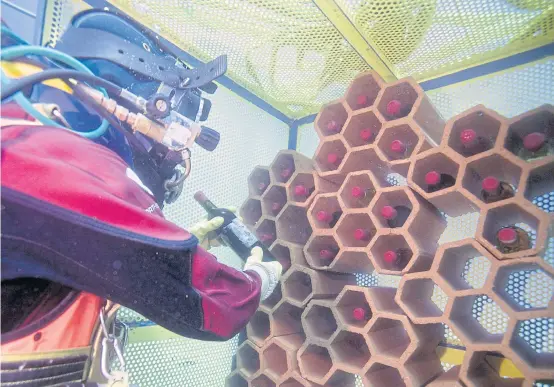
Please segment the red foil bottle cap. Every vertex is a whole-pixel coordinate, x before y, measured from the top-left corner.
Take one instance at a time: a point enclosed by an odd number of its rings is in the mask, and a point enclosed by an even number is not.
[[[369,233],[367,230],[360,228],[359,228],[354,231],[354,238],[359,241],[367,239],[368,235],[369,237]]]
[[[516,242],[518,238],[516,230],[512,228],[504,228],[500,230],[499,230],[497,234],[498,240],[502,243],[508,244]]]
[[[331,215],[327,212],[322,210],[317,213],[317,219],[321,222],[329,222],[331,219]]]
[[[477,136],[476,132],[472,129],[464,129],[460,134],[460,140],[463,145],[468,146],[474,144],[477,138]]]
[[[320,258],[324,259],[329,260],[334,258],[334,255],[330,250],[326,249],[322,249],[319,254],[320,256]]]
[[[260,191],[264,191],[266,189],[267,185],[266,183],[262,182],[261,181],[258,185],[258,187]]]
[[[361,188],[363,187],[355,186],[351,188],[351,195],[356,198],[360,198],[364,196],[364,190]]]
[[[391,142],[391,144],[390,148],[392,152],[399,153],[403,153],[406,151],[406,147],[404,143],[402,141],[398,140],[395,140]]]
[[[292,170],[288,168],[283,168],[281,172],[281,177],[285,179],[287,179],[291,176],[292,172]]]
[[[389,250],[384,253],[384,258],[385,262],[390,263],[394,263],[397,259],[397,254],[395,251]]]
[[[357,321],[365,321],[366,319],[366,312],[364,308],[358,307],[359,308],[355,308],[352,313],[352,317]]]
[[[536,151],[540,149],[544,144],[546,142],[546,138],[545,134],[538,132],[534,132],[525,136],[523,140],[523,144],[524,148],[530,151]]]
[[[274,235],[270,233],[261,233],[259,236],[260,241],[265,242],[269,241],[273,239],[274,239]]]
[[[365,95],[358,95],[357,98],[357,104],[359,107],[363,107],[363,106],[367,105],[368,101],[368,97]]]
[[[384,206],[381,211],[381,213],[382,217],[388,220],[394,219],[397,215],[397,211],[391,206]]]
[[[298,196],[307,196],[309,192],[307,188],[303,185],[296,185],[294,189],[295,195]]]
[[[392,100],[387,104],[386,109],[386,111],[389,116],[395,116],[399,114],[401,110],[402,104],[399,100]]]
[[[429,171],[425,176],[425,183],[428,185],[434,186],[439,184],[440,182],[441,177],[440,174],[436,171]]]
[[[339,161],[340,160],[338,155],[335,153],[329,153],[327,156],[327,161],[331,164],[337,164]]]
[[[493,193],[497,191],[500,186],[500,181],[496,178],[492,176],[488,176],[482,180],[482,187],[486,192]]]
[[[280,211],[282,207],[281,203],[277,202],[273,202],[272,205],[272,209],[274,213],[275,211],[275,213]]]
[[[330,120],[327,124],[327,129],[331,132],[338,132],[339,127],[338,126],[337,122],[334,120]]]
[[[373,132],[369,129],[362,129],[359,134],[361,139],[365,141],[370,141],[373,137]]]

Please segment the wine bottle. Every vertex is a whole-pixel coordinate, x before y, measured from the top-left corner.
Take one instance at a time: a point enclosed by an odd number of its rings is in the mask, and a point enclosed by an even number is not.
[[[486,203],[491,203],[510,198],[514,196],[514,190],[511,185],[505,182],[500,181],[496,178],[492,176],[488,176],[482,180],[482,187],[481,196],[482,200]]]
[[[549,145],[547,140],[546,135],[540,132],[532,132],[524,137],[522,141],[522,145],[517,155],[524,160],[529,161],[533,161],[549,155],[550,154],[554,153],[554,151]]]
[[[370,313],[369,312],[365,307],[357,307],[353,309],[352,313],[352,317],[355,321],[360,322],[365,322],[369,320]]]
[[[454,186],[456,181],[454,177],[448,174],[440,173],[436,171],[429,171],[425,176],[425,182],[427,186],[427,192],[432,193],[449,187]]]
[[[296,197],[303,200],[307,198],[314,192],[315,188],[316,187],[312,187],[308,189],[305,185],[301,184],[299,184],[294,187],[294,193]]]
[[[288,167],[285,167],[281,169],[280,175],[284,182],[285,181],[286,181],[291,177],[292,173],[292,169]]]
[[[369,230],[361,228],[359,228],[354,230],[354,239],[358,240],[359,241],[367,241],[369,240],[371,235]]]
[[[375,190],[370,188],[366,189],[363,188],[359,186],[355,186],[351,188],[351,196],[359,202],[360,206],[365,207],[367,206],[375,194]]]
[[[342,159],[340,158],[338,154],[334,153],[329,153],[327,156],[327,162],[334,168],[339,165]]]
[[[267,189],[268,185],[266,182],[259,182],[258,185],[258,191],[260,195]]]
[[[270,232],[260,232],[259,234],[258,232],[258,237],[261,242],[267,245],[271,245],[276,238],[275,239],[275,234],[274,234]]]
[[[207,211],[209,220],[215,217],[222,217],[224,221],[223,225],[214,232],[242,259],[245,260],[250,256],[252,248],[257,246],[261,247],[264,252],[264,261],[276,261],[273,256],[250,230],[238,219],[234,213],[227,209],[216,207],[206,196],[202,191],[197,191],[194,196],[195,200]]]
[[[497,247],[501,253],[506,254],[512,253],[533,248],[532,247],[531,240],[527,232],[519,227],[515,226],[510,226],[500,229],[497,233]]]
[[[358,109],[363,108],[368,106],[368,100],[369,102],[368,96],[361,94],[357,96],[357,101],[356,99],[357,107]]]
[[[325,248],[320,250],[319,255],[322,261],[326,262],[327,264],[331,262],[336,256],[338,252],[338,249],[331,247],[327,248]]]
[[[408,207],[399,205],[400,206],[384,206],[381,211],[382,217],[386,220],[389,227],[392,228],[402,227],[409,216],[412,210]]]
[[[400,248],[400,249],[386,251],[383,256],[383,258],[387,266],[396,269],[401,269],[406,266],[407,262],[410,258],[411,252],[410,250]]]
[[[342,125],[341,127],[335,120],[329,120],[327,124],[327,130],[329,134],[335,134],[339,133],[342,129]]]
[[[386,115],[391,119],[395,119],[403,117],[409,114],[410,111],[412,106],[411,105],[403,104],[401,101],[394,99],[387,104],[386,109]]]
[[[332,213],[332,214],[324,210],[322,210],[318,212],[316,216],[318,220],[319,221],[323,223],[328,223],[329,227],[332,228],[335,226],[339,219],[342,214],[342,211],[336,211]]]
[[[359,133],[360,138],[365,142],[369,142],[373,140],[374,138],[374,134],[372,130],[367,128],[362,130]]]
[[[392,154],[392,158],[393,157],[397,159],[403,159],[407,157],[408,153],[408,148],[407,144],[400,140],[393,140],[390,145],[390,150]]]
[[[279,202],[273,202],[271,206],[272,211],[273,215],[277,215],[281,210],[283,208],[283,204]]]
[[[478,136],[475,130],[471,129],[464,129],[460,134],[460,143],[462,144],[462,148],[460,150],[463,155],[467,157],[486,151],[492,148],[491,140],[482,136]]]

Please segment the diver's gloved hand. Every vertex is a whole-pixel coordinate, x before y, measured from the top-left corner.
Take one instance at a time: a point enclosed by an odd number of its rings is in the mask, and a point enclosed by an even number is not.
[[[188,231],[195,236],[196,236],[199,241],[199,245],[205,249],[208,250],[213,247],[217,247],[224,244],[222,240],[216,235],[215,231],[223,225],[224,221],[223,217],[215,217],[211,219],[204,218],[192,226],[188,228]],[[235,214],[236,212],[236,207],[224,207]]]
[[[251,256],[246,261],[244,268],[244,270],[251,270],[257,273],[260,277],[262,282],[261,295],[261,300],[264,300],[270,296],[278,284],[282,273],[282,266],[278,261],[266,262],[262,262],[263,256],[263,250],[259,247],[254,247],[251,251]]]

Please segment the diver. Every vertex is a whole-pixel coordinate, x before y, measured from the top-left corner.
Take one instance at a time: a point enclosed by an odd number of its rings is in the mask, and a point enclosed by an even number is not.
[[[198,85],[192,92],[201,99],[191,97],[189,84],[174,85],[170,75],[147,77],[135,68],[136,63],[118,63],[98,52],[93,57],[95,74],[86,76],[71,70],[48,67],[3,86],[2,99],[13,97],[16,102],[2,103],[1,137],[2,307],[1,334],[2,350],[2,384],[81,385],[82,381],[124,385],[125,374],[109,372],[109,357],[117,355],[121,363],[121,333],[115,323],[115,313],[119,305],[125,306],[177,334],[201,340],[227,340],[243,329],[258,308],[261,301],[271,295],[283,271],[279,262],[262,262],[262,249],[254,248],[243,269],[237,270],[221,263],[203,248],[218,243],[210,237],[222,224],[222,218],[206,219],[186,230],[164,219],[162,209],[164,203],[175,199],[174,185],[168,183],[179,181],[179,195],[184,180],[190,171],[190,147],[195,143],[210,149],[220,138],[214,131],[196,124],[204,106]],[[95,30],[96,36],[125,50],[149,46],[141,55],[157,64],[151,51],[162,52],[165,67],[171,54],[158,47],[136,24],[119,16],[95,11],[79,15],[63,37],[68,52],[70,35]],[[49,109],[45,103],[30,106],[55,121],[55,125],[45,125],[21,98],[35,94],[34,84],[58,78],[72,89],[71,101],[76,107],[74,117],[60,117],[60,108]],[[7,61],[9,52],[21,59],[27,53],[39,57],[53,52],[29,47],[18,52],[3,50],[2,59]],[[178,174],[153,177],[154,189],[143,177],[163,169],[168,160],[178,160],[170,169]],[[106,134],[93,139],[85,138],[86,126],[107,125]],[[123,74],[116,85],[102,76],[117,69]],[[29,56],[22,66],[44,65],[47,61]],[[58,127],[67,124],[83,128],[81,133]],[[146,144],[138,161],[135,143]],[[122,83],[127,75],[133,77],[132,88]],[[152,107],[162,110],[174,109],[166,114],[153,114]],[[113,32],[118,29],[126,33],[124,42]],[[175,72],[185,74],[193,70],[180,66]],[[201,79],[202,69],[194,69]],[[123,139],[124,147],[114,139]],[[95,114],[102,111],[100,121]]]

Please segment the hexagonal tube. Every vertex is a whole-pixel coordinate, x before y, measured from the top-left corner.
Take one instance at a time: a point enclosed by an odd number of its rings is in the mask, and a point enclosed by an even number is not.
[[[293,305],[284,298],[275,308],[272,314],[271,332],[272,336],[279,336],[302,332],[301,316],[303,309]]]
[[[307,207],[311,202],[316,193],[315,192],[316,188],[314,179],[315,173],[310,173],[304,172],[295,174],[291,181],[287,185],[287,196],[289,201],[294,202],[300,205],[305,204]]]
[[[332,300],[311,300],[302,315],[302,324],[308,340],[312,342],[324,345],[330,338],[337,329],[337,324],[334,316],[331,310],[332,304]]]
[[[385,234],[378,234],[375,240],[370,246],[370,253],[375,263],[376,270],[382,273],[393,273],[404,272],[407,266],[411,264],[412,259],[416,258],[411,246],[407,242],[405,237],[401,233],[391,234],[387,233]],[[429,259],[425,259],[431,262],[432,256],[425,256]]]
[[[357,114],[352,115],[347,123],[343,136],[347,143],[352,147],[358,147],[372,144],[381,130],[382,124],[380,120],[372,110],[365,110]]]
[[[301,373],[308,380],[324,385],[330,375],[329,374],[333,365],[331,357],[327,349],[326,348],[312,343],[308,341],[298,350],[298,362]]]
[[[271,182],[270,180],[269,169],[266,167],[261,166],[257,166],[252,172],[248,178],[249,191],[252,196],[262,195],[266,190],[269,186]]]
[[[370,71],[359,75],[352,82],[346,93],[345,98],[346,102],[351,110],[365,109],[373,105],[380,91],[383,86],[383,82],[379,75],[374,71]]]
[[[365,273],[370,274],[374,272],[374,267],[369,256],[366,248],[359,248],[355,249],[349,248],[351,249],[344,249],[340,251],[330,265],[329,268],[332,271],[346,273]]]
[[[436,323],[441,322],[446,302],[448,299],[446,295],[431,278],[416,274],[404,276],[399,287],[397,299],[398,303],[409,317],[416,323],[421,324]],[[442,293],[435,295],[437,286]]]
[[[554,363],[554,352],[552,349],[552,332],[554,328],[554,312],[544,312],[539,314],[534,318],[530,318],[519,321],[516,325],[509,343],[510,348],[536,372],[545,371],[552,375],[552,367]]]
[[[403,120],[402,122],[391,124],[383,128],[382,132],[377,140],[377,145],[381,151],[389,161],[394,163],[400,161],[409,159],[420,148],[420,136],[418,135],[419,129],[414,128],[410,121]]]
[[[506,138],[504,144],[505,148],[523,160],[529,162],[535,162],[540,160],[544,160],[545,156],[550,155],[554,152],[554,144],[552,139],[554,138],[554,107],[551,105],[544,105],[536,109],[529,111],[511,119],[507,130],[505,134]]]
[[[362,369],[369,360],[371,355],[365,339],[362,334],[341,330],[336,333],[331,340],[330,349],[332,357],[336,365],[340,367],[343,365],[349,369],[356,370],[358,373]]]
[[[345,145],[341,139],[337,138],[320,142],[320,144],[316,151],[314,158],[315,164],[322,177],[324,177],[326,172],[330,172],[337,171],[342,163],[347,152]]]
[[[276,220],[276,227],[279,238],[285,241],[300,244],[304,244],[309,238],[312,232],[312,229],[308,221],[306,209],[291,204],[287,204]]]
[[[367,171],[371,165],[371,171],[379,184],[383,187],[391,186],[387,180],[387,176],[392,173],[395,172],[378,149],[377,149],[375,145],[367,145],[349,151],[340,169],[340,173],[345,176],[349,173],[360,171]]]
[[[258,347],[262,347],[267,339],[271,336],[271,331],[270,320],[269,316],[264,310],[258,309],[250,320],[247,326],[247,335],[248,339],[255,343]]]
[[[283,268],[282,274],[285,274],[292,264],[295,264],[301,266],[307,266],[303,251],[303,245],[286,242],[279,239],[271,246],[270,251],[273,255],[281,264]]]
[[[225,387],[248,387],[248,383],[246,379],[242,373],[238,370],[236,370],[230,374],[226,379]]]
[[[285,205],[287,201],[287,197],[285,187],[277,185],[272,185],[265,193],[262,198],[262,205],[264,214],[271,216],[277,216],[281,211]]]
[[[260,352],[256,345],[249,341],[245,341],[237,350],[237,368],[250,380],[260,369]]]
[[[344,371],[340,369],[336,369],[325,384],[325,386],[332,387],[354,387],[356,384],[356,378],[354,374]]]
[[[477,351],[469,349],[464,358],[464,362],[461,367],[459,375],[461,381],[465,383],[469,387],[491,386],[508,387],[523,386],[523,380],[511,379],[505,379],[500,376],[498,370],[491,364],[492,356],[489,352],[481,351]],[[498,349],[499,345],[491,348],[491,352]],[[501,356],[503,354],[499,354],[493,357]]]
[[[385,387],[396,386],[401,387],[406,385],[402,377],[396,368],[391,366],[374,361],[371,364],[365,373],[363,378],[365,386],[376,387]]]
[[[341,132],[348,117],[348,114],[341,100],[332,102],[322,107],[314,122],[316,130],[320,137],[331,136]]]
[[[288,375],[285,381],[281,383],[280,387],[311,387],[314,385],[313,384],[305,379],[300,375],[298,371],[293,371]]]
[[[376,229],[371,219],[367,213],[363,210],[356,213],[352,211],[344,214],[342,218],[338,223],[336,232],[341,244],[347,247],[363,247],[367,246],[376,233]]]
[[[262,243],[268,247],[274,243],[277,238],[277,234],[275,222],[274,220],[266,218],[261,218],[256,227],[256,234],[258,238]]]
[[[377,104],[377,108],[386,121],[395,120],[404,117],[410,114],[414,104],[418,98],[418,90],[417,91],[409,80],[401,80],[387,86],[383,91]]]
[[[554,208],[552,194],[554,191],[554,173],[551,172],[554,170],[554,160],[548,160],[537,162],[535,167],[526,173],[524,175],[524,195],[526,199],[532,202],[542,210],[549,213],[554,213]]]
[[[353,330],[362,329],[366,326],[373,315],[373,312],[368,302],[369,294],[366,288],[355,286],[346,286],[343,290],[337,297],[333,307],[333,309],[341,325],[341,329],[346,329]]]
[[[251,385],[253,386],[260,387],[276,387],[277,384],[270,378],[266,374],[262,374],[257,377],[251,381]]]
[[[367,208],[372,198],[375,196],[377,188],[376,179],[371,171],[365,171],[363,172],[353,172],[348,174],[345,181],[340,190],[339,193],[340,200],[346,208]]]
[[[495,112],[486,108],[482,105],[478,105],[464,112],[453,118],[447,123],[445,133],[445,141],[449,147],[459,154],[464,157],[470,157],[488,150],[492,149],[497,141],[501,125],[505,124],[505,118],[499,115]]]
[[[258,199],[250,198],[243,204],[239,212],[239,213],[246,225],[255,226],[257,222],[258,222],[262,215],[262,210],[261,203]]]
[[[439,192],[453,186],[458,181],[460,168],[457,160],[449,157],[447,153],[438,151],[426,152],[426,156],[417,159],[414,164],[413,171],[408,177],[411,181],[421,188],[422,191],[428,194]],[[432,179],[436,173],[439,177],[438,184],[434,184],[436,179]]]
[[[303,343],[304,339],[303,335],[289,335],[273,338],[264,348],[262,354],[264,372],[271,376],[275,380],[279,381],[289,372],[295,370],[297,367],[297,352]]]
[[[306,245],[304,252],[309,265],[317,269],[328,268],[336,258],[337,255],[340,249],[334,237],[330,235],[313,235]]]
[[[374,319],[368,331],[368,340],[373,352],[393,359],[399,359],[405,352],[410,344],[411,340],[404,325],[408,320],[402,321],[393,317],[392,315],[386,315],[389,317],[384,317],[381,314]]]
[[[314,229],[330,229],[334,227],[342,215],[342,209],[337,198],[336,194],[322,194],[316,196],[308,211],[308,215],[310,223]]]

